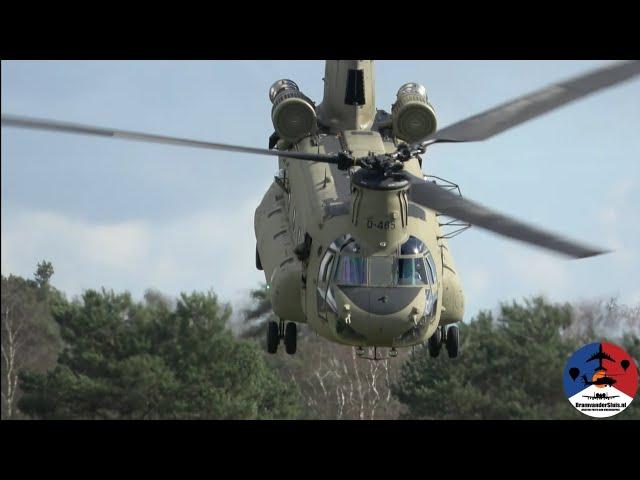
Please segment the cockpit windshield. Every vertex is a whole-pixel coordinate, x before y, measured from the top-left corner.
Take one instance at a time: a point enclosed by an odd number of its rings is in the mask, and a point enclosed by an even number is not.
[[[349,256],[340,256],[334,279],[336,283],[346,285],[362,285],[367,283],[366,261],[363,257]]]
[[[384,287],[407,286],[421,286],[434,284],[436,280],[436,274],[435,265],[431,256],[424,243],[414,237],[410,238],[400,249],[400,255],[388,256],[378,256],[364,257],[359,255],[357,246],[349,243],[343,247],[337,260],[337,265],[333,279],[335,284],[349,286],[373,286]]]
[[[428,267],[425,267],[425,260],[423,256],[419,258],[398,258],[398,265],[399,269],[398,276],[398,283],[401,285],[428,285],[434,283],[434,279],[427,272],[429,271]]]

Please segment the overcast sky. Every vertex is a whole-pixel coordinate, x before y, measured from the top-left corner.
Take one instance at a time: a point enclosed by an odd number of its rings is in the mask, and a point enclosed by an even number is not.
[[[254,267],[253,213],[278,167],[274,158],[135,143],[106,139],[2,128],[1,273],[31,276],[39,259],[51,260],[56,271],[52,283],[72,296],[99,286],[130,291],[139,299],[149,286],[174,296],[183,291],[213,289],[223,299],[238,303],[265,278]],[[434,145],[426,155],[423,170],[457,182],[465,196],[504,212],[593,245],[616,250],[611,254],[584,260],[571,260],[472,228],[450,242],[467,300],[467,318],[500,302],[540,293],[553,300],[575,300],[616,295],[624,303],[640,303],[640,80],[633,80],[571,104],[482,143]],[[317,104],[321,101],[324,66],[322,61],[187,61],[2,62],[2,112],[43,117],[266,148],[272,129],[268,88],[278,78],[292,78]],[[599,61],[377,61],[376,65],[376,106],[389,111],[398,87],[408,81],[424,83],[441,127],[537,88],[608,63]]]

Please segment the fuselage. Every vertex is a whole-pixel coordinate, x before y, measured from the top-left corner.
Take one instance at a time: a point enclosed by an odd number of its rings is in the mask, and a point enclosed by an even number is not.
[[[442,237],[436,213],[411,202],[398,193],[398,204],[381,204],[380,211],[358,220],[353,210],[353,188],[350,176],[359,168],[342,171],[335,166],[317,162],[288,160],[284,151],[279,160],[279,172],[256,211],[255,220],[257,251],[269,289],[274,313],[284,320],[306,323],[320,335],[336,342],[357,346],[404,347],[422,343],[433,334],[438,325],[456,322],[462,319],[464,309],[462,291],[446,240]],[[377,154],[396,151],[398,140],[370,129],[319,133],[309,136],[294,145],[279,144],[277,148],[320,153],[350,151],[356,156],[366,156],[370,151]],[[376,240],[388,237],[398,243],[397,247],[391,244],[377,252],[363,246],[368,227]],[[419,162],[414,157],[405,165],[405,169],[417,176],[423,175]]]

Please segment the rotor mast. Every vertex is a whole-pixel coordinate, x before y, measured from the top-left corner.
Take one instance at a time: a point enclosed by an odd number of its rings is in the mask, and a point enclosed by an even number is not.
[[[327,60],[325,65],[324,92],[323,100],[318,109],[318,118],[321,124],[334,131],[347,130],[369,130],[373,124],[376,113],[375,102],[375,86],[373,66],[373,60]]]

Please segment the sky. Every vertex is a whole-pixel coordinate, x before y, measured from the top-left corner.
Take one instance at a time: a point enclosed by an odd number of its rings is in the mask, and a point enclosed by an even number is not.
[[[149,287],[175,297],[181,292],[211,290],[240,308],[251,290],[265,280],[263,274],[255,269],[253,214],[278,167],[275,158],[4,128],[1,133],[1,273],[31,277],[39,260],[52,261],[55,271],[52,283],[72,297],[90,288],[128,290],[139,299]],[[584,98],[481,143],[432,145],[424,158],[423,171],[459,183],[464,196],[500,211],[580,241],[614,251],[608,255],[575,261],[474,228],[449,241],[466,297],[466,319],[499,303],[540,294],[554,301],[574,301],[615,296],[623,303],[640,304],[640,78]],[[323,88],[324,62],[320,61],[5,61],[1,65],[2,112],[266,148],[272,129],[268,88],[278,78],[292,78],[310,98],[320,104]],[[394,61],[376,61],[376,107],[390,111],[398,88],[407,81],[424,84],[441,127],[528,92],[609,63],[603,61]]]

